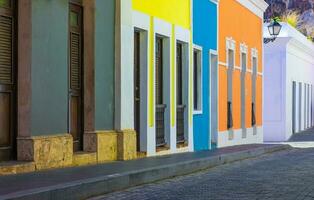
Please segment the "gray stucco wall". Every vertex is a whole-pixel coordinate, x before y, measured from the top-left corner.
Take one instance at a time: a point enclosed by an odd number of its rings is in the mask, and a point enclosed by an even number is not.
[[[32,83],[31,128],[32,135],[44,135],[60,133],[67,133],[67,107],[68,67],[67,63],[68,51],[68,0],[33,0],[32,11],[32,71],[31,75]]]
[[[95,130],[109,130],[113,129],[114,123],[114,27],[115,9],[115,5],[114,0],[96,0],[95,31],[95,42],[96,40],[95,49],[95,102]]]

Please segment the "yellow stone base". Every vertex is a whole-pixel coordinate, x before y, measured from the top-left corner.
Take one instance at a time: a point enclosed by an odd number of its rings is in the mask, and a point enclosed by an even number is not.
[[[0,175],[8,175],[12,174],[25,173],[35,171],[35,163],[33,162],[24,162],[10,161],[12,162],[8,162],[2,163],[0,165]]]
[[[136,159],[137,157],[137,151],[136,146],[137,148],[136,137],[136,132],[133,130],[124,130],[119,132],[118,133],[118,159],[121,160],[129,160]]]
[[[134,130],[125,130],[121,131],[100,131],[84,134],[84,152],[73,153],[73,137],[69,134],[64,134],[48,136],[36,136],[24,138],[17,138],[17,160],[20,162],[10,162],[0,163],[0,175],[7,174],[11,174],[27,172],[38,170],[56,168],[94,164],[118,160],[129,160],[137,158],[136,143],[136,134]],[[144,157],[146,155],[142,153],[140,157]]]
[[[131,130],[126,130],[118,132],[114,131],[97,131],[94,136],[90,136],[95,143],[96,144],[88,144],[91,145],[96,146],[97,157],[97,161],[100,162],[112,161],[117,160],[128,160],[135,159],[137,158],[136,145],[136,135],[135,131]],[[91,149],[93,148],[89,148],[87,149]]]
[[[80,152],[76,152],[78,153],[74,153],[73,158],[73,166],[79,166],[92,164],[96,164],[97,162],[97,157],[96,153]]]
[[[17,138],[17,157],[18,161],[33,161],[35,164],[35,168],[39,170],[44,169],[64,167],[72,165],[73,149],[73,140],[71,135],[67,134],[60,134],[62,135],[44,136],[35,136],[27,138]]]

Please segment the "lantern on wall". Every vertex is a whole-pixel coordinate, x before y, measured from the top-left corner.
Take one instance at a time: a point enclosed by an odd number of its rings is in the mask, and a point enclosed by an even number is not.
[[[269,33],[271,37],[272,38],[264,38],[264,42],[265,44],[270,42],[274,42],[275,41],[277,37],[280,33],[282,26],[278,21],[279,20],[275,18],[275,20],[274,18],[268,26],[267,26]]]

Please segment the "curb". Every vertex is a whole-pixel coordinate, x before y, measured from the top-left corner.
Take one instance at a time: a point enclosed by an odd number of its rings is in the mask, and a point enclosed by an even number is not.
[[[190,160],[173,164],[159,166],[151,168],[123,173],[116,174],[81,180],[58,185],[22,191],[2,196],[0,196],[0,199],[22,200],[52,200],[56,199],[61,200],[72,200],[85,199],[124,189],[165,179],[188,174],[202,170],[225,164],[243,160],[257,157],[266,154],[272,153],[274,152],[287,150],[293,148],[289,145],[277,145],[271,146],[259,147],[255,149],[246,150],[198,159]]]

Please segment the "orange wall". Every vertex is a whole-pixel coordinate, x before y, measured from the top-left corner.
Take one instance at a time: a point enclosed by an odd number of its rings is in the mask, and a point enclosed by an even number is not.
[[[240,44],[245,43],[248,47],[247,61],[248,69],[251,69],[251,49],[254,48],[258,50],[258,72],[262,72],[262,23],[262,19],[260,18],[235,0],[220,0],[219,7],[219,61],[222,63],[227,63],[226,58],[226,38],[230,37],[236,42],[235,59],[235,65],[240,67]],[[220,65],[219,74],[219,131],[223,131],[227,130],[227,71],[225,66]],[[236,69],[233,76],[233,111],[234,129],[238,129],[241,128],[241,81],[240,70]],[[251,73],[247,72],[246,81],[247,86],[246,89],[246,123],[247,127],[251,127]],[[259,76],[257,83],[257,94],[256,111],[257,125],[262,125],[262,78]]]
[[[219,85],[218,89],[219,95],[218,105],[219,117],[219,130],[223,130],[226,129],[227,125],[227,85],[227,69],[224,67],[219,67]]]

